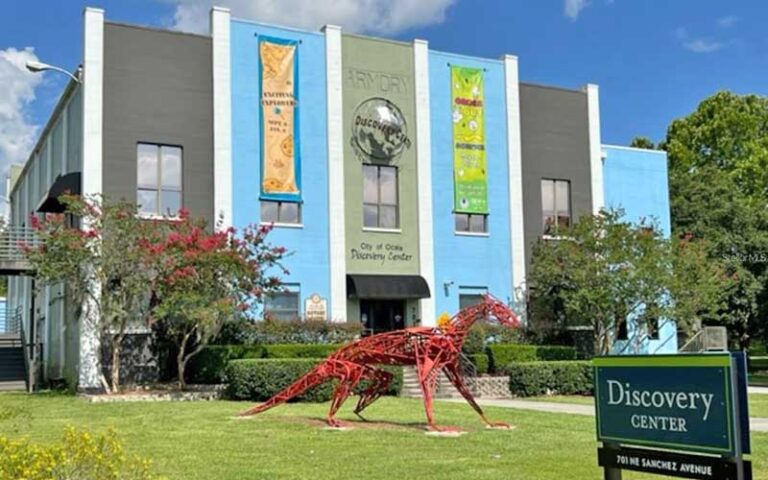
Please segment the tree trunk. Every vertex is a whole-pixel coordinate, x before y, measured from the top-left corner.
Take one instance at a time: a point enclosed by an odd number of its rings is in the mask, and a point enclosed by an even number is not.
[[[190,336],[190,333],[186,333],[179,347],[179,351],[177,355],[178,384],[179,389],[184,390],[186,389],[185,375],[185,371],[187,360],[185,353],[188,340]]]
[[[120,363],[121,365],[120,357],[122,341],[122,335],[112,336],[112,353],[111,376],[112,393],[119,393],[120,389]]]

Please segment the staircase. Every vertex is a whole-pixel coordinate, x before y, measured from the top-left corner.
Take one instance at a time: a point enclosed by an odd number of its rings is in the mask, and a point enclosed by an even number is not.
[[[423,394],[418,379],[418,375],[415,367],[411,366],[403,366],[403,386],[400,397],[422,398]],[[462,398],[461,394],[454,387],[442,371],[439,377],[435,394],[435,398]]]
[[[19,334],[0,334],[0,391],[22,391],[26,390],[26,373],[22,343]]]

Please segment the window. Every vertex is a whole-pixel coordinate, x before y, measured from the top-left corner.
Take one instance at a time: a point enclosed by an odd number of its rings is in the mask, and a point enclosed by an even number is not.
[[[182,206],[182,151],[181,147],[140,143],[137,146],[137,201],[140,213],[146,215],[165,215],[174,216]]]
[[[626,340],[628,339],[628,335],[627,320],[620,320],[618,326],[618,330],[616,336],[616,340]]]
[[[542,199],[543,231],[544,235],[558,235],[560,230],[569,227],[571,223],[570,202],[570,182],[566,180],[560,180],[542,179],[541,183]]]
[[[473,306],[479,303],[483,300],[483,295],[487,294],[487,288],[483,287],[460,287],[459,292],[459,308],[462,309],[468,307]]]
[[[657,318],[652,318],[647,321],[647,335],[650,340],[659,340],[659,322]]]
[[[395,229],[399,227],[398,200],[398,173],[396,167],[365,164],[363,168],[363,207],[364,227],[374,228]]]
[[[299,318],[299,297],[300,299],[299,289],[297,285],[287,286],[285,291],[274,293],[265,297],[264,316],[276,320],[290,321]]]
[[[288,224],[301,224],[301,204],[293,202],[271,201],[261,201],[261,222],[265,223]]]
[[[484,214],[478,214],[454,213],[455,227],[455,232],[486,233],[488,232],[487,220],[488,216]]]

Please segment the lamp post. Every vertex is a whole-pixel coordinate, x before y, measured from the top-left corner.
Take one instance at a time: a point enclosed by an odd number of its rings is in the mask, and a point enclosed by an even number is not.
[[[68,76],[78,83],[81,83],[81,68],[78,68],[74,75],[70,72],[65,69],[55,66],[36,61],[27,61],[26,66],[27,70],[35,73],[48,70],[56,71],[64,74]]]

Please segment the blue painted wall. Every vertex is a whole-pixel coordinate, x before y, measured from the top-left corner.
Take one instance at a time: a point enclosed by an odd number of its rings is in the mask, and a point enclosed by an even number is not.
[[[666,152],[608,146],[603,146],[604,158],[604,183],[605,205],[609,208],[623,208],[626,219],[635,222],[645,219],[656,219],[665,237],[669,237],[671,232],[669,195]],[[616,342],[613,352],[630,354],[639,353],[676,353],[678,348],[677,339],[677,328],[674,322],[667,320],[660,320],[659,340],[649,340],[637,345],[627,345],[626,341]],[[628,326],[628,337],[632,339],[635,326],[630,322]]]
[[[501,61],[480,59],[430,51],[429,63],[430,83],[432,182],[435,284],[436,313],[456,314],[459,307],[459,292],[461,287],[485,287],[491,293],[506,301],[512,296],[511,259],[505,93],[503,65]],[[472,236],[456,234],[453,215],[453,170],[451,89],[449,64],[486,69],[484,79],[486,146],[488,169],[489,223],[487,236]],[[452,282],[445,293],[444,284]]]
[[[298,84],[301,157],[302,212],[303,224],[301,228],[277,227],[270,233],[269,239],[273,244],[285,246],[293,254],[284,261],[291,274],[283,279],[287,283],[299,284],[302,314],[304,299],[316,292],[329,300],[328,308],[330,312],[329,230],[328,221],[327,131],[325,38],[322,33],[306,32],[235,20],[231,24],[232,133],[233,223],[238,228],[260,221],[259,197],[261,181],[260,162],[260,146],[258,34],[299,41],[298,56],[299,80]]]

